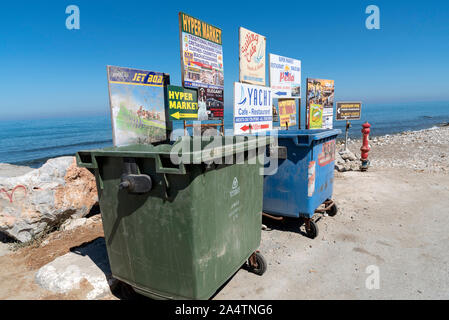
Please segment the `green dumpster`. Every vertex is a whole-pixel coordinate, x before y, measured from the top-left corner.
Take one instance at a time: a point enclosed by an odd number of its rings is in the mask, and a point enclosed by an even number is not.
[[[257,250],[260,244],[263,194],[263,177],[258,170],[264,165],[255,159],[258,153],[263,156],[267,141],[250,137],[218,137],[181,137],[175,144],[145,145],[136,145],[77,152],[76,157],[78,166],[87,168],[95,174],[105,237],[111,269],[114,277],[132,286],[135,291],[152,298],[173,299],[208,299],[240,268],[246,264],[249,270],[261,275],[266,269],[266,262]],[[171,160],[170,153],[178,155],[178,161]]]

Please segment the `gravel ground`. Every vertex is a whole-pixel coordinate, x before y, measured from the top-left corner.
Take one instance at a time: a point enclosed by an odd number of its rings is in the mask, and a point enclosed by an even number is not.
[[[418,131],[406,132],[395,135],[389,135],[377,137],[370,137],[369,143],[371,150],[369,153],[369,158],[372,166],[378,168],[402,168],[411,169],[418,172],[429,172],[449,173],[449,127],[443,127],[439,128],[435,128]],[[360,154],[361,139],[349,141],[348,147],[351,151],[356,152],[359,158]]]

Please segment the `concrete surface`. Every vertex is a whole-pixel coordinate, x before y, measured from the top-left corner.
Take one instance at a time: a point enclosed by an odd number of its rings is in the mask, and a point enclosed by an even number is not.
[[[299,220],[280,222],[263,219],[269,230],[262,231],[261,251],[268,263],[268,271],[261,277],[241,269],[218,291],[214,299],[258,300],[263,299],[449,299],[449,175],[434,173],[421,173],[404,169],[381,169],[371,168],[368,172],[335,173],[334,195],[339,211],[335,217],[324,217],[317,222],[321,233],[315,240],[308,239],[301,232]],[[12,288],[12,283],[7,284],[3,295],[12,298],[38,299],[47,297],[42,288],[56,292],[75,290],[85,278],[90,285],[82,290],[84,299],[118,299],[110,291],[108,283],[110,272],[103,237],[58,258],[40,269],[34,278],[40,285],[35,290],[25,278],[21,287]]]
[[[260,249],[268,262],[268,270],[262,277],[240,270],[217,295],[215,299],[422,299],[449,299],[449,175],[419,173],[399,169],[380,171],[372,169],[365,173],[359,172],[336,173],[334,196],[340,210],[336,217],[325,217],[317,223],[321,232],[314,241],[297,233],[298,223],[294,221],[282,223],[263,220],[273,231],[262,231],[262,243]],[[378,270],[378,290],[375,279]]]

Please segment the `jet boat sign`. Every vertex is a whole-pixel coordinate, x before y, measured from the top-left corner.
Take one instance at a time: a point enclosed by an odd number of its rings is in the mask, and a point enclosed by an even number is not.
[[[272,130],[273,112],[272,104],[273,100],[271,88],[260,86],[235,82],[234,85],[234,134],[246,134]]]

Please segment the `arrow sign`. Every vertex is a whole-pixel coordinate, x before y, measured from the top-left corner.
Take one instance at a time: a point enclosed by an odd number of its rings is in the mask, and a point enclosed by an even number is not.
[[[168,85],[166,89],[166,95],[167,103],[166,107],[168,110],[169,120],[194,120],[198,119],[198,97],[197,90],[189,89],[177,86]]]
[[[276,95],[281,96],[286,96],[287,94],[287,92],[286,92],[279,91],[275,93]]]
[[[172,117],[178,120],[181,119],[197,119],[198,117],[198,115],[197,114],[187,113],[180,113],[179,111],[171,115]]]
[[[245,132],[250,128],[248,125],[245,125],[240,128],[240,129]]]

